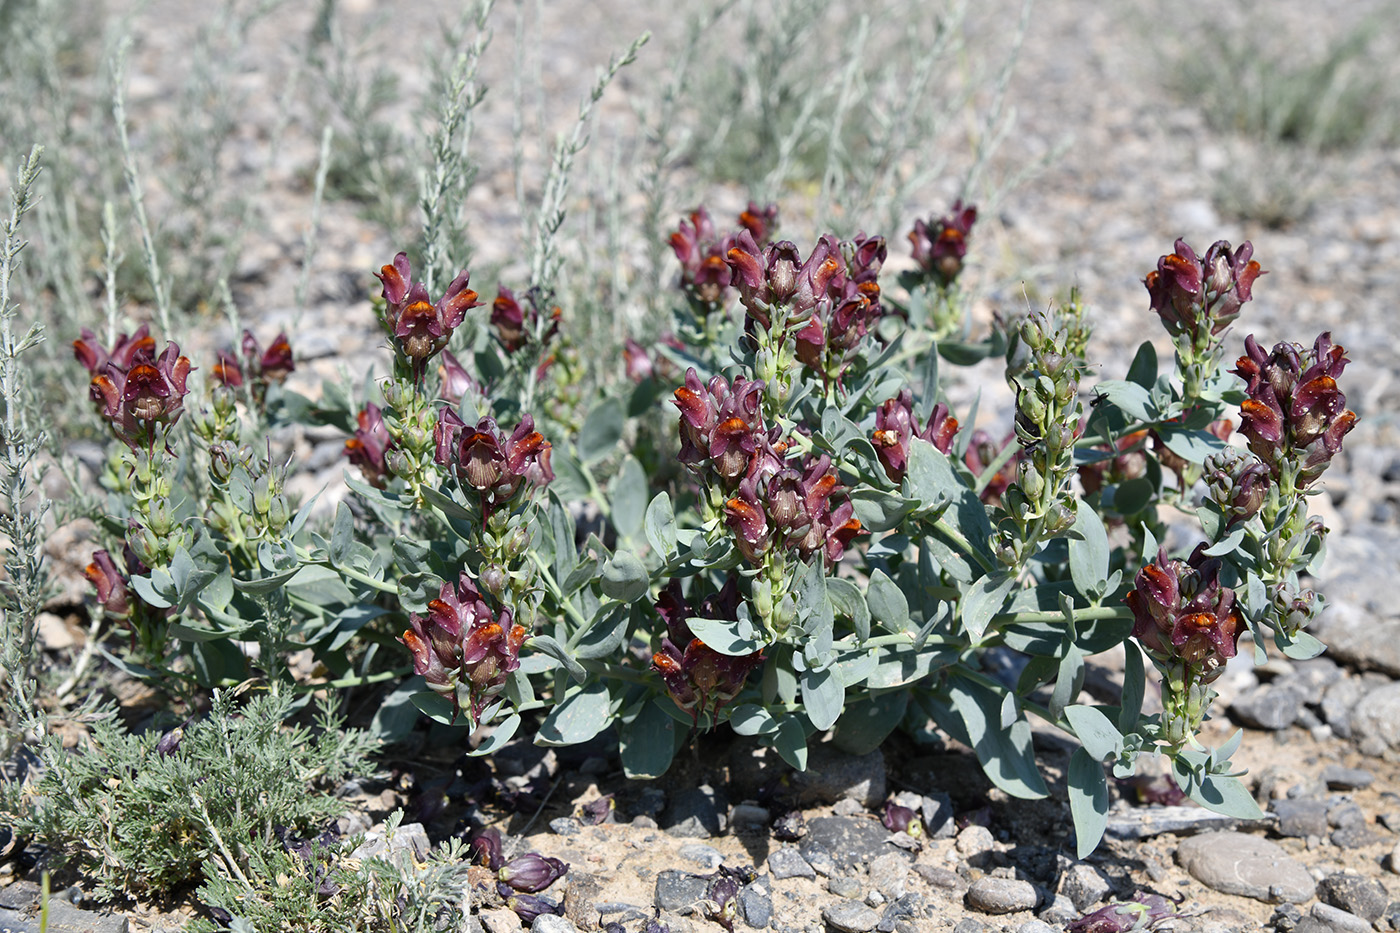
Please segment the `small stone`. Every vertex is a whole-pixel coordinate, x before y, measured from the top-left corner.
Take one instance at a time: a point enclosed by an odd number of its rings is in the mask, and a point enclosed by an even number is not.
[[[1232,817],[1210,811],[1198,806],[1184,806],[1136,807],[1111,814],[1105,833],[1109,838],[1124,839],[1142,839],[1166,833],[1195,833],[1238,827],[1242,821]]]
[[[979,921],[972,919],[966,919],[959,922],[953,929],[953,933],[988,933],[989,928],[984,924]]]
[[[579,933],[574,923],[564,917],[548,913],[542,913],[534,919],[530,928],[532,933]]]
[[[832,806],[832,812],[834,815],[852,817],[865,815],[867,808],[865,805],[856,799],[843,797]]]
[[[426,861],[432,847],[422,823],[402,824],[396,829],[391,839],[385,840],[385,826],[381,824],[367,833],[363,842],[352,854],[352,858],[367,859],[374,857],[390,857],[394,852],[405,851],[410,852],[417,861]]]
[[[697,788],[689,788],[674,794],[665,813],[666,818],[663,827],[668,834],[684,838],[709,838],[721,835],[727,826],[726,812],[728,808],[727,801],[709,785],[702,785]]]
[[[1303,919],[1302,911],[1296,905],[1289,903],[1277,905],[1267,924],[1273,927],[1277,933],[1291,933]]]
[[[966,892],[969,883],[960,875],[949,869],[919,861],[914,866],[915,871],[931,886],[937,889],[951,892],[960,899]]]
[[[1346,677],[1331,685],[1324,693],[1320,708],[1323,717],[1335,735],[1344,738],[1351,738],[1351,711],[1362,696],[1364,691],[1359,680],[1353,677]]]
[[[821,847],[829,853],[837,867],[846,871],[868,862],[891,849],[887,844],[890,834],[884,827],[874,820],[862,817],[841,816],[817,817],[808,822],[808,833],[799,851],[812,862],[807,853],[810,848]]]
[[[64,620],[55,614],[47,612],[40,612],[36,618],[38,639],[45,649],[49,651],[59,651],[73,648],[78,643]]]
[[[1326,903],[1360,917],[1369,923],[1373,923],[1382,916],[1389,901],[1388,891],[1379,882],[1351,872],[1337,872],[1326,877],[1318,884],[1318,897]]]
[[[595,923],[598,913],[596,904],[602,892],[601,882],[594,875],[584,872],[571,870],[567,877],[567,886],[563,897],[564,915],[577,927],[582,930],[591,929]]]
[[[1350,721],[1354,737],[1362,753],[1375,757],[1381,757],[1388,750],[1400,750],[1400,682],[1395,682],[1364,693],[1350,713]]]
[[[1057,894],[1051,903],[1040,911],[1038,915],[1041,920],[1051,924],[1066,924],[1078,918],[1079,914],[1075,909],[1069,898],[1061,894]]]
[[[739,915],[751,928],[760,929],[767,927],[771,920],[773,911],[771,896],[766,885],[756,883],[747,885],[740,890],[737,897]]]
[[[836,875],[829,878],[827,885],[828,892],[839,897],[855,899],[860,897],[863,889],[859,881],[847,875]]]
[[[1362,822],[1341,827],[1333,831],[1330,837],[1332,844],[1340,848],[1349,850],[1354,849],[1364,848],[1378,841],[1378,837]]]
[[[863,904],[848,900],[823,908],[822,917],[829,926],[842,933],[869,933],[878,925],[880,918],[876,912]]]
[[[1364,788],[1373,783],[1376,776],[1371,772],[1363,768],[1349,768],[1339,765],[1328,765],[1322,770],[1321,779],[1331,790],[1352,790]]]
[[[881,914],[881,918],[876,928],[879,933],[894,933],[902,924],[906,924],[921,913],[923,906],[923,898],[916,894],[906,894],[892,901]]]
[[[972,909],[991,914],[1002,914],[1034,909],[1039,899],[1036,889],[1031,883],[1014,879],[983,877],[973,882],[966,895],[966,903]]]
[[[1328,809],[1327,816],[1329,825],[1335,828],[1340,828],[1366,824],[1366,815],[1357,802],[1343,798],[1333,803]]]
[[[707,880],[689,873],[676,870],[664,870],[657,875],[654,894],[654,903],[656,907],[665,910],[678,910],[704,899],[707,889]]]
[[[1306,838],[1310,836],[1324,836],[1328,833],[1327,805],[1324,801],[1305,799],[1281,799],[1273,802],[1273,810],[1278,818],[1277,832],[1282,836],[1296,838]]]
[[[871,861],[868,868],[870,881],[886,899],[893,901],[904,895],[909,871],[909,864],[906,858],[896,852],[879,856]]]
[[[709,870],[717,868],[723,861],[723,855],[712,846],[700,844],[687,844],[680,848],[679,855],[683,858],[696,863]]]
[[[867,905],[873,908],[877,908],[881,907],[885,904],[887,899],[877,889],[868,893],[864,900]]]
[[[1359,917],[1346,911],[1324,903],[1317,903],[1312,906],[1309,913],[1311,918],[1324,925],[1327,930],[1339,933],[1371,933],[1371,924]],[[1300,924],[1299,930],[1304,929]]]
[[[481,910],[478,915],[481,923],[487,933],[518,933],[523,929],[520,919],[513,910],[502,908],[497,909]]]
[[[780,880],[797,877],[802,878],[815,878],[817,874],[812,866],[795,848],[784,847],[772,851],[767,858],[767,866],[773,878]]]
[[[831,876],[837,869],[835,862],[828,851],[820,845],[807,847],[799,853],[818,875],[825,877]]]
[[[1400,843],[1397,843],[1390,853],[1387,862],[1387,868],[1394,874],[1400,875]]]
[[[1265,684],[1239,695],[1231,704],[1230,713],[1244,725],[1266,730],[1275,731],[1286,729],[1294,723],[1303,707],[1301,695],[1288,687],[1272,684]]]
[[[958,853],[969,859],[980,856],[994,849],[994,839],[990,831],[987,827],[976,824],[971,824],[958,833],[955,844]]]
[[[1283,901],[1304,902],[1313,897],[1316,885],[1309,871],[1277,845],[1259,837],[1235,832],[1217,832],[1190,837],[1180,843],[1176,853],[1178,862],[1201,883],[1224,893],[1275,902]]]
[[[576,818],[570,817],[560,817],[552,820],[548,824],[551,831],[557,835],[566,836],[574,836],[580,833],[581,829],[581,824]]]
[[[1099,870],[1083,862],[1075,862],[1061,872],[1057,892],[1068,896],[1077,910],[1082,913],[1108,896],[1111,891],[1110,883]]]

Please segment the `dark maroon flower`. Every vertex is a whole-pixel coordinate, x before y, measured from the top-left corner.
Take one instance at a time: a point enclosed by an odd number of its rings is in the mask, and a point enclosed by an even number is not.
[[[505,862],[497,872],[499,880],[519,892],[532,894],[537,893],[547,888],[569,871],[569,865],[556,858],[546,857],[536,853],[528,853]]]
[[[434,430],[435,462],[451,468],[460,481],[480,494],[483,508],[488,513],[510,500],[525,482],[536,488],[546,485],[555,478],[550,464],[551,446],[535,428],[533,418],[526,413],[509,438],[503,437],[493,418],[482,418],[474,428],[469,428],[452,408],[443,406]]]
[[[947,288],[955,281],[961,271],[967,251],[967,239],[977,218],[977,207],[966,205],[959,199],[952,204],[951,215],[927,221],[915,220],[914,229],[907,235],[913,246],[912,256],[924,274],[929,275],[941,288]]]
[[[164,759],[173,755],[178,751],[184,735],[184,729],[182,725],[163,734],[157,745],[156,750]]]
[[[673,701],[697,721],[701,713],[713,714],[735,698],[743,687],[749,673],[765,659],[760,651],[737,658],[718,653],[694,636],[686,620],[694,615],[682,595],[679,580],[672,580],[662,591],[656,603],[656,610],[668,627],[668,636],[662,638],[661,649],[653,655],[651,666],[661,677]],[[719,593],[706,599],[701,605],[698,618],[736,620],[739,601],[736,578],[731,576]]]
[[[455,407],[461,400],[466,394],[481,395],[482,389],[480,385],[460,363],[450,351],[444,350],[440,356],[439,371],[441,382],[439,397]]]
[[[1161,921],[1181,916],[1173,909],[1175,905],[1162,896],[1139,891],[1134,896],[1133,900],[1110,904],[1071,922],[1066,927],[1066,933],[1127,933],[1152,929]]]
[[[495,328],[497,336],[508,354],[513,354],[525,346],[531,339],[539,326],[541,297],[537,289],[527,291],[523,305],[516,297],[512,290],[503,286],[498,289],[498,295],[493,302],[490,323]],[[549,311],[551,326],[542,338],[542,343],[547,343],[557,333],[562,314],[561,309],[556,307]]]
[[[876,411],[876,425],[871,437],[872,442],[888,477],[897,484],[901,482],[906,472],[911,439],[915,436],[921,437],[946,455],[950,450],[959,425],[956,418],[951,417],[947,405],[942,403],[936,404],[924,429],[915,435],[913,429],[913,395],[907,388],[901,390],[897,396],[882,403]]]
[[[281,384],[295,368],[293,355],[286,332],[279,333],[265,352],[251,331],[244,329],[241,342],[242,362],[229,350],[218,350],[216,363],[211,371],[212,377],[218,384],[234,388],[242,387],[248,378],[260,391],[273,384]]]
[[[778,225],[778,205],[771,203],[761,207],[751,200],[738,218],[739,226],[748,231],[759,246],[767,246],[771,240],[772,236]]]
[[[475,864],[483,865],[494,871],[500,868],[503,863],[502,850],[502,840],[500,832],[496,827],[490,827],[472,835],[468,842],[468,860]]]
[[[538,916],[544,914],[563,915],[564,909],[562,904],[551,899],[531,894],[511,894],[508,886],[502,894],[505,900],[506,906],[515,912],[524,926],[530,927]]]
[[[707,312],[723,303],[731,276],[725,257],[734,240],[732,235],[721,238],[706,208],[700,205],[668,240],[681,266],[680,284],[682,288],[700,310]]]
[[[438,598],[428,603],[428,617],[410,614],[409,627],[399,639],[412,652],[415,670],[435,692],[452,698],[457,709],[466,701],[474,718],[478,717],[488,701],[500,694],[509,675],[519,667],[519,651],[529,633],[523,626],[515,625],[511,609],[505,606],[497,613],[493,613],[468,575],[463,571],[455,588],[451,583],[444,583]]]
[[[383,488],[390,475],[386,462],[386,455],[391,445],[391,438],[387,427],[384,422],[381,409],[373,403],[368,403],[366,407],[357,414],[357,431],[345,444],[345,455],[354,464],[359,467],[366,481],[377,488]]]
[[[159,358],[153,360],[143,352],[137,353],[129,370],[124,370],[114,361],[107,362],[105,371],[92,379],[91,388],[93,398],[102,404],[102,413],[112,427],[117,436],[133,447],[153,445],[157,426],[169,427],[176,423],[183,412],[183,401],[187,391],[187,378],[192,369],[188,359],[179,355],[179,346],[170,342]]]
[[[467,287],[469,276],[464,270],[450,283],[445,293],[436,303],[432,302],[425,286],[412,280],[410,263],[405,252],[399,252],[391,265],[385,265],[377,275],[383,285],[383,297],[386,301],[385,324],[397,348],[411,364],[415,379],[420,379],[425,371],[427,360],[445,348],[453,332],[463,321],[468,310],[480,305],[477,293]]]
[[[750,867],[732,868],[722,865],[709,877],[703,901],[705,918],[724,926],[731,933],[734,927],[734,921],[738,915],[738,894],[743,887],[757,878],[757,873]]]
[[[1202,260],[1183,239],[1177,239],[1174,253],[1160,258],[1156,269],[1143,280],[1151,299],[1151,305],[1173,338],[1185,334],[1198,342],[1205,334],[1218,335],[1239,315],[1243,303],[1251,299],[1252,284],[1261,273],[1260,263],[1252,260],[1253,245],[1247,241],[1234,251],[1227,241],[1218,241],[1211,246]]]
[[[1249,448],[1268,467],[1275,481],[1281,479],[1286,464],[1297,470],[1293,486],[1302,489],[1314,482],[1325,470],[1356,422],[1356,414],[1346,409],[1346,398],[1336,384],[1347,362],[1343,347],[1332,344],[1329,333],[1322,333],[1316,340],[1305,369],[1300,347],[1280,342],[1267,355],[1251,335],[1245,339],[1246,354],[1239,359],[1234,372],[1246,380],[1249,397],[1241,404],[1242,420],[1241,431],[1248,439]]]
[[[790,809],[775,820],[772,825],[772,833],[775,839],[782,841],[794,842],[799,840],[806,834],[805,817],[800,809]]]
[[[616,804],[613,795],[608,794],[580,807],[577,815],[579,820],[585,825],[600,825],[616,821]]]
[[[674,402],[680,412],[680,461],[699,471],[708,466],[731,485],[750,472],[755,460],[762,454],[765,442],[771,446],[773,440],[764,425],[761,406],[764,383],[760,380],[735,379],[732,385],[720,376],[713,377],[706,387],[692,367],[687,371],[685,384],[676,390]]]
[[[99,344],[96,335],[89,329],[83,328],[80,339],[73,342],[75,356],[93,377],[105,373],[108,363],[112,363],[125,372],[139,359],[153,362],[156,341],[149,333],[149,327],[144,324],[129,337],[125,334],[119,335],[113,348],[109,351]]]
[[[1153,654],[1164,659],[1179,659],[1199,671],[1202,684],[1213,680],[1222,673],[1226,661],[1235,656],[1237,643],[1243,627],[1233,590],[1219,583],[1221,560],[1204,555],[1205,544],[1198,546],[1187,561],[1169,560],[1164,549],[1155,562],[1144,566],[1137,575],[1134,591],[1129,593],[1126,600],[1134,615],[1133,635]]]
[[[759,502],[753,481],[746,479],[741,481],[737,495],[727,500],[724,508],[726,524],[735,532],[737,544],[740,550],[749,561],[756,564],[760,563],[770,541],[768,521],[763,505]]]
[[[124,573],[118,569],[109,552],[104,549],[100,549],[94,552],[92,562],[85,568],[85,575],[94,586],[97,592],[97,600],[109,617],[116,618],[124,618],[131,612],[131,604],[127,587],[127,579]]]
[[[919,815],[915,810],[900,805],[891,800],[886,802],[882,818],[882,824],[892,832],[904,832],[911,836],[917,837],[924,835],[924,829],[922,821]]]
[[[805,318],[826,293],[831,280],[843,271],[838,242],[830,235],[823,236],[804,263],[795,244],[785,240],[761,249],[748,229],[735,238],[734,245],[726,252],[726,260],[732,271],[731,284],[739,290],[741,300],[750,318],[765,329],[772,326],[772,312],[780,307],[785,312],[778,323],[782,327]]]

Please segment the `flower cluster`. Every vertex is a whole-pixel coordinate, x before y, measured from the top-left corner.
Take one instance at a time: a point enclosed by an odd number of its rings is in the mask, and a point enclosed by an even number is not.
[[[1243,303],[1250,300],[1252,285],[1261,273],[1260,264],[1252,259],[1253,247],[1247,240],[1237,250],[1224,240],[1213,243],[1202,259],[1183,239],[1178,239],[1174,246],[1176,253],[1160,257],[1157,270],[1147,273],[1144,283],[1150,294],[1152,310],[1158,314],[1169,333],[1175,338],[1184,335],[1198,345],[1208,337],[1220,335],[1238,316]]]
[[[375,403],[370,403],[357,414],[357,428],[354,434],[345,444],[345,456],[359,468],[366,481],[377,488],[383,488],[391,475],[386,456],[392,445],[392,439],[384,420],[382,411]]]
[[[511,610],[507,607],[494,614],[469,576],[463,571],[457,584],[444,583],[438,598],[428,603],[428,617],[410,614],[409,627],[399,639],[413,654],[415,673],[423,677],[433,691],[453,699],[455,708],[468,707],[474,720],[479,718],[487,703],[501,693],[509,675],[519,667],[519,651],[529,633],[524,627],[515,624]]]
[[[861,341],[884,313],[880,300],[879,274],[888,253],[884,237],[868,237],[859,232],[853,240],[837,244],[836,249],[845,264],[828,283],[826,296],[815,304],[808,320],[794,331],[797,358],[812,370],[837,378],[852,359]]]
[[[280,384],[295,368],[291,347],[286,332],[280,332],[265,351],[250,330],[244,330],[241,342],[241,352],[245,362],[241,362],[231,350],[220,350],[217,355],[217,361],[212,370],[212,378],[221,385],[239,389],[247,382],[262,390],[273,384]]]
[[[540,318],[547,313],[542,310],[543,301],[538,289],[530,289],[525,295],[524,305],[519,301],[511,289],[501,286],[493,303],[489,321],[502,345],[508,354],[514,354],[533,340],[540,327]],[[547,311],[549,326],[540,338],[541,346],[547,344],[557,334],[563,311],[558,306]]]
[[[736,657],[720,654],[693,635],[686,620],[695,616],[681,593],[680,580],[673,580],[660,592],[655,609],[667,625],[668,636],[662,638],[660,650],[653,655],[651,666],[661,677],[670,696],[679,708],[689,713],[697,722],[702,713],[714,714],[738,695],[751,671],[765,660],[761,652]],[[731,576],[721,590],[701,603],[698,618],[737,620],[739,597],[736,578]]]
[[[488,515],[513,498],[525,482],[536,488],[546,486],[554,477],[550,462],[551,445],[535,428],[533,418],[526,413],[509,438],[504,437],[493,418],[483,418],[473,427],[469,427],[452,408],[444,406],[440,411],[434,434],[435,449],[434,462],[451,469],[460,482],[480,494],[483,513]]]
[[[1222,452],[1209,456],[1204,463],[1204,475],[1211,498],[1227,518],[1227,527],[1248,520],[1260,511],[1268,496],[1271,484],[1271,477],[1268,467],[1257,459],[1241,452],[1236,447],[1228,447]]]
[[[680,286],[696,309],[705,314],[723,305],[726,299],[732,275],[725,258],[737,241],[738,231],[721,237],[705,206],[698,206],[671,236],[669,242],[681,266]],[[777,224],[777,206],[771,204],[761,208],[752,201],[738,219],[741,231],[747,231],[758,245],[766,247]]]
[[[1289,471],[1294,489],[1305,489],[1324,472],[1347,434],[1355,425],[1356,415],[1346,409],[1346,398],[1336,384],[1347,362],[1343,347],[1332,343],[1329,332],[1317,337],[1310,356],[1305,362],[1299,346],[1280,342],[1267,354],[1251,336],[1245,339],[1246,354],[1239,359],[1234,372],[1247,381],[1248,398],[1241,404],[1242,418],[1241,432],[1247,437],[1250,449],[1267,467],[1276,482]]]
[[[154,448],[157,428],[174,426],[183,412],[189,374],[192,370],[189,359],[181,355],[177,344],[170,342],[158,358],[154,355],[155,341],[144,326],[130,337],[121,335],[110,352],[102,347],[90,330],[84,329],[80,339],[74,342],[75,357],[91,372],[90,395],[116,436],[134,450]]]
[[[849,501],[831,501],[843,491],[828,455],[789,460],[793,446],[783,439],[780,427],[766,427],[762,411],[763,382],[736,377],[732,383],[717,375],[704,386],[694,369],[688,370],[685,384],[675,391],[675,403],[680,411],[681,461],[725,492],[723,507],[724,521],[735,533],[739,549],[750,562],[759,563],[771,546],[795,550],[804,560],[822,552],[832,564],[840,560],[848,543],[862,530]]]
[[[420,381],[426,369],[427,361],[446,347],[453,332],[463,321],[468,310],[480,305],[477,293],[467,287],[469,276],[464,270],[449,285],[443,296],[435,303],[431,301],[425,285],[412,280],[410,263],[405,252],[399,252],[391,265],[385,265],[377,275],[383,285],[382,295],[385,301],[384,324],[394,342],[396,352],[408,362],[415,382]]]
[[[967,250],[967,239],[977,218],[977,208],[957,200],[952,206],[951,215],[927,221],[916,220],[913,229],[907,236],[912,245],[912,256],[923,274],[945,290],[952,286],[962,269]]]
[[[796,245],[789,241],[781,241],[763,248],[746,229],[739,234],[724,257],[732,272],[731,284],[739,290],[740,298],[750,321],[766,330],[774,327],[775,312],[783,312],[776,322],[776,327],[783,328],[803,322],[828,295],[828,288],[843,269],[838,241],[831,235],[823,236],[804,262]]]
[[[1134,590],[1125,598],[1134,615],[1133,634],[1154,657],[1166,661],[1180,661],[1192,669],[1197,683],[1209,683],[1222,673],[1226,661],[1235,656],[1238,639],[1243,629],[1233,590],[1220,584],[1221,560],[1204,555],[1205,544],[1197,547],[1187,561],[1169,560],[1163,549],[1154,563],[1144,566],[1137,575]]]
[[[904,388],[897,396],[882,403],[876,411],[875,429],[871,436],[872,443],[889,479],[897,484],[903,480],[907,467],[911,438],[918,437],[928,442],[945,455],[949,452],[959,427],[958,419],[951,417],[947,404],[939,403],[935,405],[924,428],[916,433],[914,429],[913,398],[910,389]]]

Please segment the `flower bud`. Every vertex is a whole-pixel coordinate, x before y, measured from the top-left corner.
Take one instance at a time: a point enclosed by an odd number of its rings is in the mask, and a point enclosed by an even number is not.
[[[502,599],[508,582],[508,576],[504,568],[498,564],[491,564],[482,568],[479,578],[479,582],[484,590],[500,600]]]
[[[263,473],[254,480],[252,494],[254,509],[259,514],[266,515],[271,501],[271,478],[269,473]]]
[[[291,511],[285,495],[277,494],[270,500],[267,512],[267,525],[273,532],[279,532],[291,521]]]
[[[498,872],[498,878],[515,891],[532,894],[544,890],[569,871],[569,866],[561,860],[543,856],[537,853],[528,853],[505,862]]]
[[[169,500],[163,497],[157,497],[150,503],[149,524],[150,530],[159,537],[165,537],[169,535],[174,525],[174,518]]]

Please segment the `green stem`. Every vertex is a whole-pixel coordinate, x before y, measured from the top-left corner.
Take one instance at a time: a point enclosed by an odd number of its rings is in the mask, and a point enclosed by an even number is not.
[[[963,551],[965,555],[975,560],[986,573],[993,573],[997,569],[991,559],[972,546],[971,542],[964,536],[960,530],[947,523],[946,519],[940,518],[930,524],[936,532]]]
[[[549,570],[535,551],[531,550],[530,555],[531,559],[535,564],[547,586],[565,611],[581,626],[586,626],[590,623],[563,593],[562,589]]]

